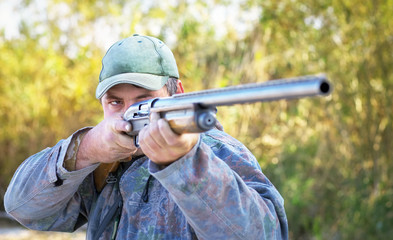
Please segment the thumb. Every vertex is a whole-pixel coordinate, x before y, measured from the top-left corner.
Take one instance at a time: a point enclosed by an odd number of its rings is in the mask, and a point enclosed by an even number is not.
[[[129,122],[122,120],[115,120],[113,129],[118,132],[130,132],[132,128],[131,124]]]

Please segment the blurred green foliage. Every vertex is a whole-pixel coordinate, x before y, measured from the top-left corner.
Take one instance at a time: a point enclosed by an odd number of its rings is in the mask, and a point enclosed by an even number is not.
[[[0,113],[0,193],[3,194],[17,166],[28,156],[65,138],[78,128],[97,124],[102,118],[101,107],[94,95],[103,56],[107,48],[118,39],[137,33],[159,37],[170,45],[178,62],[180,74],[186,90],[191,91],[280,78],[325,72],[334,85],[334,92],[330,97],[253,104],[245,106],[225,107],[219,109],[219,119],[229,133],[245,143],[258,159],[264,172],[285,198],[291,239],[388,239],[393,233],[393,182],[389,179],[393,174],[392,112],[393,86],[393,39],[393,0],[362,1],[358,0],[304,0],[260,1],[254,0],[222,1],[115,1],[101,0],[81,1],[57,0],[38,6],[35,1],[24,1],[22,6],[16,7],[15,14],[22,14],[25,9],[32,9],[32,17],[21,19],[18,36],[10,37],[0,28]]]

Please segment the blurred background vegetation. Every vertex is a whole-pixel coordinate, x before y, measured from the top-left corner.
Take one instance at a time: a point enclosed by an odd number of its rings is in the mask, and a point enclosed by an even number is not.
[[[393,94],[393,0],[279,0],[208,0],[172,0],[150,1],[100,0],[79,1],[65,0],[26,0],[20,1],[2,0],[0,6],[0,201],[17,166],[28,156],[65,138],[81,127],[97,124],[102,118],[101,108],[94,95],[103,56],[111,44],[134,33],[156,36],[168,44],[173,51],[177,60],[181,77],[187,91],[192,91],[325,72],[334,85],[334,91],[330,97],[253,104],[245,106],[219,108],[219,118],[228,133],[239,139],[255,154],[263,170],[285,198],[291,239],[389,239],[393,234],[393,162],[392,124]]]

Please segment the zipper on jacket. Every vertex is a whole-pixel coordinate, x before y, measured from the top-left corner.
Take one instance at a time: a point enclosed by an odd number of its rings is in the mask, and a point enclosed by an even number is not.
[[[117,236],[118,228],[119,223],[121,214],[120,214],[122,210],[122,201],[120,201],[119,204],[118,208],[116,212],[116,218],[114,222],[113,230],[111,238],[111,240],[115,240],[116,236]]]

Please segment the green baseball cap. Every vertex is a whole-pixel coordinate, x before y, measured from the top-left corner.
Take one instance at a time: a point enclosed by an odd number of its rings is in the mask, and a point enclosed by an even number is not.
[[[150,90],[158,90],[162,88],[170,77],[179,78],[179,75],[176,62],[172,52],[161,40],[153,37],[135,34],[132,36],[124,39],[117,42],[111,46],[102,60],[102,69],[99,78],[99,82],[96,91],[96,98],[99,99],[112,87],[118,84],[125,83],[132,84]]]

